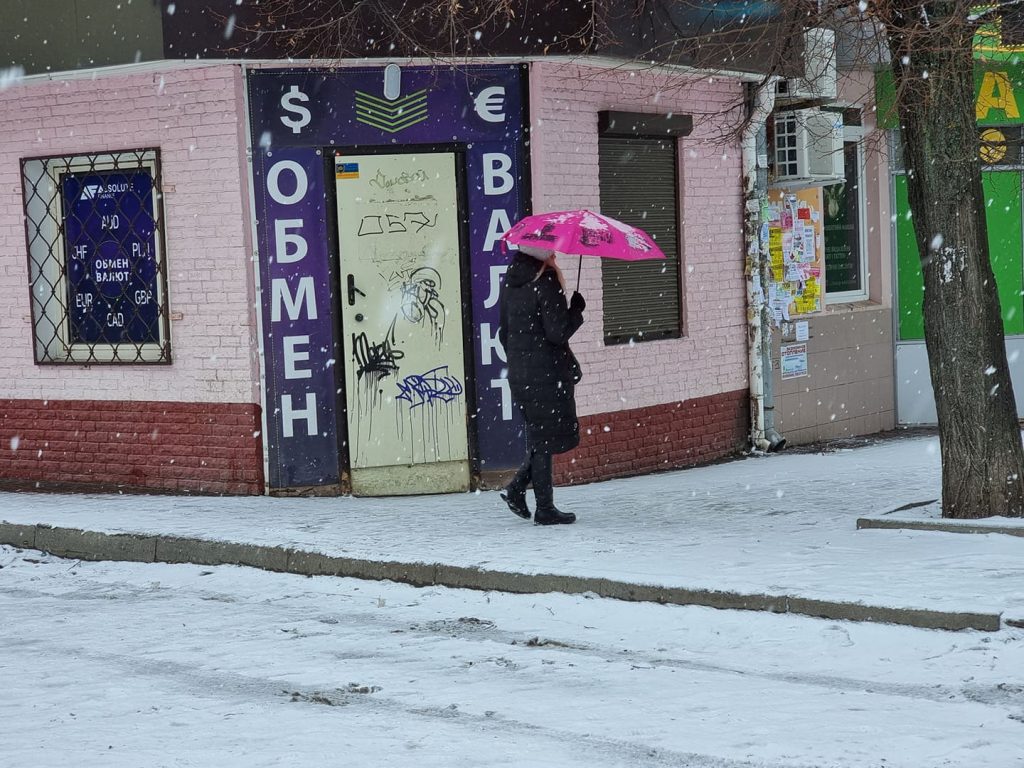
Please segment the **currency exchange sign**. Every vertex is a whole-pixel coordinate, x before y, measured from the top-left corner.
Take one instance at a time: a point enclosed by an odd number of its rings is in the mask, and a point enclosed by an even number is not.
[[[70,325],[70,343],[105,344],[132,343],[144,344],[160,342],[158,274],[152,174],[147,168],[128,171],[66,173],[61,179]]]

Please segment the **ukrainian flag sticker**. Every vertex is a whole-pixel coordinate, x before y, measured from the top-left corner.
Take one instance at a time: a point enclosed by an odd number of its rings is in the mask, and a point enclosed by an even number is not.
[[[359,167],[358,163],[352,163],[336,162],[336,179],[359,179]]]

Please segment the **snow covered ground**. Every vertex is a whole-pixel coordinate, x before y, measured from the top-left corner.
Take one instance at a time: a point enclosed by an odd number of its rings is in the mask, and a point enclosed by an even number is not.
[[[521,596],[278,574],[243,568],[75,562],[0,546],[0,765],[20,768],[73,765],[77,768],[328,766],[590,768],[684,765],[688,768],[797,767],[1009,768],[1024,764],[1024,630],[950,633],[884,625],[841,623],[790,616],[639,604],[561,595]]]
[[[289,547],[358,558],[473,566],[497,570],[601,577],[639,583],[753,593],[785,594],[882,606],[1002,613],[1008,619],[1024,619],[1024,539],[1002,535],[975,535],[899,530],[855,530],[858,516],[939,497],[939,458],[937,437],[886,440],[866,447],[820,454],[788,453],[650,476],[555,490],[557,504],[580,515],[576,526],[536,527],[512,516],[494,493],[398,498],[240,498],[0,494],[0,519],[23,524],[44,523],[102,531],[150,533]]]

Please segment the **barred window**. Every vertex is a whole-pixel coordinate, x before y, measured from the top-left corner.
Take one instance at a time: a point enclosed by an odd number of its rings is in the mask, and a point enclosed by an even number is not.
[[[99,154],[25,159],[21,163],[25,208],[35,356],[36,363],[171,363],[163,218],[158,149],[142,149]]]

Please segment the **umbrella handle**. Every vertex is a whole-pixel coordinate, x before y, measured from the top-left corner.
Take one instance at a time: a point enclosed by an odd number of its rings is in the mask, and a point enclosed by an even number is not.
[[[579,259],[579,263],[577,275],[577,281],[576,292],[580,291],[579,290],[582,267],[583,256],[582,258],[582,254]]]

